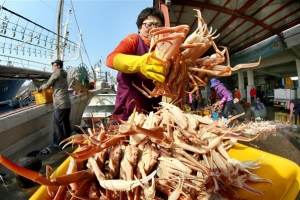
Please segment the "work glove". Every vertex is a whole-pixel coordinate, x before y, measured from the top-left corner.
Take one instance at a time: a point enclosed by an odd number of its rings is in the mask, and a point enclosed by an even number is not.
[[[42,89],[40,88],[36,91],[39,93],[43,92],[42,91]]]
[[[141,56],[133,55],[128,55],[119,53],[114,57],[113,62],[114,69],[126,73],[135,73],[140,72],[146,77],[149,79],[155,80],[159,82],[164,82],[165,80],[165,67],[160,63],[154,59],[149,57],[149,54],[147,53]],[[155,55],[155,51],[150,54]]]

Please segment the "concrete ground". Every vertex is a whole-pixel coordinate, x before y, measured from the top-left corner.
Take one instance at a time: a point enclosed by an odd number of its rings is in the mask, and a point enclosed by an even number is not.
[[[293,130],[285,130],[279,131],[275,134],[264,139],[259,139],[250,143],[245,143],[246,145],[251,146],[255,148],[286,158],[300,165],[300,129],[292,131]],[[35,184],[35,186],[29,189],[21,189],[16,182],[13,174],[7,174],[3,176],[4,184],[0,179],[0,200],[11,200],[16,199],[20,200],[25,199],[29,199],[32,194],[39,188],[39,184]],[[55,170],[67,157],[66,151],[71,153],[75,148],[70,147],[65,150],[61,151],[56,149],[51,149],[52,153],[44,154],[40,156],[43,162],[42,171],[41,169],[40,173],[45,174],[45,166],[49,165]],[[266,120],[274,120],[274,112],[283,111],[279,108],[273,107],[267,107],[267,115]],[[249,108],[245,110],[248,119],[251,119],[251,112]],[[298,194],[297,200],[300,200],[300,195]]]
[[[16,181],[16,177],[14,173],[10,173],[4,174],[2,172],[0,179],[0,199],[3,200],[26,200],[30,198],[40,186],[40,185],[36,183],[35,182],[33,187],[27,189],[23,189],[18,185]],[[45,170],[47,165],[51,166],[54,171],[68,156],[69,155],[65,152],[73,152],[75,149],[75,147],[69,147],[64,150],[56,149],[49,147],[50,148],[43,150],[45,151],[36,157],[40,158],[42,161],[42,167],[40,171],[40,173],[44,175],[45,174]],[[1,176],[2,178],[4,180],[1,180]]]

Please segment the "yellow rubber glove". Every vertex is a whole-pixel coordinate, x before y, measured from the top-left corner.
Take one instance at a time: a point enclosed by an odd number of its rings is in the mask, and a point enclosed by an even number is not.
[[[149,54],[147,53],[141,56],[133,55],[129,55],[118,53],[114,58],[113,63],[114,69],[126,73],[135,73],[140,72],[146,77],[150,79],[155,80],[160,82],[164,82],[165,80],[165,74],[164,76],[165,69],[163,65],[154,59],[148,57]]]

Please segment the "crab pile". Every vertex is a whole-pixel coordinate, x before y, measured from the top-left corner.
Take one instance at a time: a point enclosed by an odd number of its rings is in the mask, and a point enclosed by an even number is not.
[[[208,28],[206,23],[202,17],[200,10],[194,9],[197,14],[196,16],[198,24],[196,30],[187,37],[190,30],[189,25],[181,25],[173,27],[168,27],[154,28],[148,33],[152,35],[149,53],[149,58],[152,58],[160,62],[165,68],[165,82],[161,83],[154,80],[155,87],[152,91],[143,85],[141,89],[133,83],[133,86],[142,92],[146,96],[150,98],[154,97],[163,96],[167,97],[173,100],[180,99],[177,105],[184,109],[186,93],[192,93],[198,90],[198,86],[205,86],[209,76],[230,76],[232,72],[244,68],[257,67],[260,63],[260,59],[254,63],[239,64],[233,67],[230,66],[230,62],[228,49],[224,46],[220,51],[214,41],[219,35]],[[210,48],[214,49],[215,53],[209,56],[202,57]],[[155,50],[155,53],[150,51]]]
[[[277,130],[285,129],[289,129],[291,126],[290,124],[276,120],[277,121],[266,121],[256,122],[252,121],[247,124],[247,129],[246,127],[242,134],[251,135],[258,135],[262,136],[271,134],[275,134]]]
[[[75,134],[61,143],[65,143],[64,147],[68,145],[78,145],[77,151],[69,154],[71,158],[68,169],[66,174],[53,179],[50,178],[48,170],[45,177],[38,173],[17,166],[1,155],[0,160],[1,164],[23,176],[39,183],[47,186],[48,197],[54,199],[68,199],[72,197],[80,199],[190,199],[207,199],[212,195],[217,193],[228,199],[238,199],[236,188],[242,188],[261,196],[266,191],[260,191],[251,187],[246,183],[257,182],[265,184],[272,184],[271,180],[258,176],[250,170],[258,169],[264,162],[262,157],[252,161],[240,161],[230,157],[227,151],[238,141],[252,141],[266,130],[261,129],[262,133],[256,130],[255,135],[247,133],[248,126],[244,124],[231,126],[231,122],[239,116],[232,117],[225,123],[219,120],[213,121],[211,117],[188,113],[184,113],[180,108],[168,103],[160,102],[161,107],[155,112],[151,112],[147,115],[140,113],[133,112],[128,121],[120,121],[119,125],[93,127],[87,131],[82,129],[83,134]],[[277,129],[284,127],[275,121],[270,125],[270,132],[275,131],[274,126],[278,125]],[[269,125],[264,122],[254,122],[257,124],[264,123],[265,128]]]

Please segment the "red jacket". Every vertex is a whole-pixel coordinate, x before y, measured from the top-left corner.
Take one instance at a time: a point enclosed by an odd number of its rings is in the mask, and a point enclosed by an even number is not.
[[[250,93],[250,97],[255,97],[256,93],[256,92],[255,88],[251,88]]]
[[[236,98],[240,100],[241,99],[241,95],[239,90],[235,90],[234,93],[234,98]]]
[[[212,91],[211,93],[211,97],[212,99],[216,99],[216,91]]]

